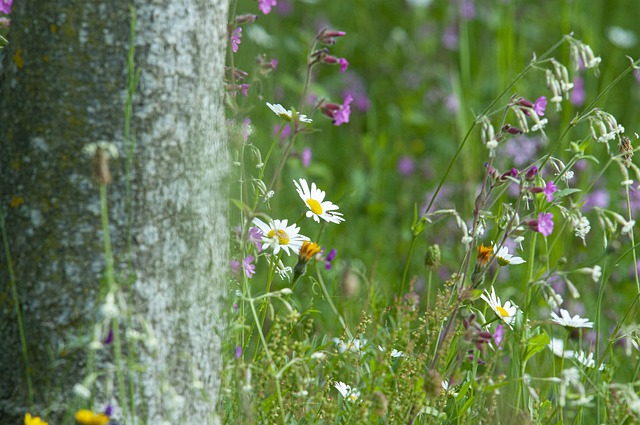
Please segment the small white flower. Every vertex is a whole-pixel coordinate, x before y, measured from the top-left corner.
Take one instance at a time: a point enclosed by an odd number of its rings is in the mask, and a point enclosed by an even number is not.
[[[77,396],[85,400],[89,400],[91,397],[91,391],[85,386],[81,384],[75,384],[72,391]]]
[[[578,314],[572,317],[566,309],[560,309],[560,317],[555,312],[551,312],[551,316],[553,321],[557,324],[567,327],[580,328],[593,328],[594,323],[585,318],[581,318]]]
[[[575,233],[575,236],[580,237],[584,242],[587,234],[589,233],[591,228],[590,223],[587,217],[581,216],[583,217],[577,218],[572,219]]]
[[[357,339],[354,338],[347,342],[342,341],[338,338],[333,338],[332,340],[337,346],[339,353],[342,353],[348,350],[352,352],[358,352],[362,350],[366,344],[367,344],[368,340],[363,338]]]
[[[109,292],[106,296],[105,303],[101,307],[101,311],[103,316],[105,320],[108,320],[117,317],[119,313],[119,310],[115,303],[115,295],[113,292]]]
[[[602,270],[600,266],[599,265],[595,265],[592,270],[591,275],[592,280],[596,283],[597,283],[602,275]]]
[[[548,346],[555,356],[562,357],[566,359],[572,359],[574,356],[574,351],[570,350],[564,350],[564,340],[556,338],[552,338]]]
[[[445,380],[441,382],[441,385],[445,393],[453,397],[457,397],[458,393],[459,392],[455,392],[451,386],[448,380]]]
[[[500,299],[500,298],[496,296],[494,288],[492,286],[490,295],[486,289],[485,294],[481,295],[481,299],[488,303],[489,305],[494,311],[498,317],[502,320],[511,328],[514,323],[516,319],[516,315],[518,307],[510,301],[507,301],[503,306]]]
[[[404,353],[395,349],[393,349],[390,354],[391,357],[393,358],[404,357]]]
[[[635,224],[635,220],[630,220],[624,224],[622,230],[621,228],[621,233],[624,235],[629,233],[633,228]]]
[[[344,382],[339,381],[334,384],[334,386],[340,393],[344,398],[351,402],[357,401],[360,396],[360,392],[356,389],[350,386],[345,384]]]
[[[269,225],[258,218],[254,218],[253,223],[261,231],[262,235],[263,250],[273,246],[273,252],[276,256],[282,248],[290,256],[290,249],[297,255],[304,241],[309,240],[307,236],[299,234],[300,228],[293,224],[288,227],[288,220],[273,220]]]
[[[490,157],[494,157],[495,155],[495,149],[497,148],[498,144],[497,140],[493,139],[488,141],[487,140],[486,147],[489,149],[490,153]]]
[[[319,352],[314,352],[310,357],[315,360],[323,360],[326,358],[326,354],[318,351]]]
[[[266,104],[274,113],[287,121],[292,121],[293,117],[293,112],[290,110],[286,110],[282,105],[278,104],[272,104],[268,102]],[[305,114],[295,114],[298,120],[303,123],[311,123],[312,119],[308,118]]]
[[[494,245],[493,250],[496,257],[499,265],[503,266],[510,265],[514,265],[521,264],[526,261],[520,257],[514,256],[509,254],[507,246],[502,246],[498,251],[496,245]]]
[[[539,121],[539,122],[535,124],[531,127],[531,131],[534,132],[539,130],[543,130],[547,123],[548,123],[548,119],[546,118],[544,118]]]
[[[299,179],[299,183],[294,180],[294,184],[299,195],[309,209],[306,214],[307,217],[312,218],[319,223],[321,218],[328,222],[339,224],[340,222],[345,220],[340,212],[334,212],[340,208],[338,206],[329,201],[325,201],[325,192],[319,189],[313,182],[310,189],[307,182],[305,179]]]

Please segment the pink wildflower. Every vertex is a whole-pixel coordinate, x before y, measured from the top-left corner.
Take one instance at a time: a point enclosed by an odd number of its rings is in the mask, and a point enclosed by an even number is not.
[[[242,263],[243,270],[248,278],[251,278],[255,273],[255,265],[253,264],[254,258],[253,256],[249,255],[243,259],[243,265]]]
[[[350,105],[353,100],[352,95],[347,95],[341,108],[335,113],[334,118],[334,125],[339,126],[344,123],[348,123],[350,115]]]
[[[270,62],[273,69],[273,71],[275,71],[277,67],[279,62],[278,61],[277,59],[272,59]]]
[[[535,113],[539,116],[544,116],[544,113],[546,109],[547,103],[547,101],[546,96],[542,96],[538,98],[533,106],[533,109]]]
[[[528,224],[530,228],[534,231],[541,233],[545,237],[549,236],[553,231],[554,226],[553,217],[553,213],[540,213],[537,220],[531,220]]]
[[[241,27],[237,27],[233,32],[231,36],[232,50],[234,54],[238,51],[239,45],[241,42],[241,37],[242,29]]]
[[[584,82],[583,78],[579,76],[576,76],[573,81],[574,86],[570,93],[570,101],[574,106],[579,107],[583,105],[586,99],[586,94]]]
[[[11,14],[11,12],[13,0],[0,0],[0,13],[9,14]]]
[[[262,241],[263,235],[261,231],[256,227],[252,227],[249,229],[248,236],[248,241],[256,246],[258,252],[262,252]]]
[[[265,15],[270,13],[271,12],[271,8],[277,6],[277,1],[275,0],[259,0],[259,8]]]
[[[305,168],[309,166],[311,162],[312,156],[312,152],[311,148],[307,147],[305,147],[303,151],[301,156],[302,164]]]
[[[543,190],[548,202],[552,202],[554,197],[553,195],[557,190],[557,188],[553,181],[549,181]]]
[[[340,67],[340,73],[344,73],[347,69],[349,65],[349,62],[344,58],[339,58],[338,60]]]

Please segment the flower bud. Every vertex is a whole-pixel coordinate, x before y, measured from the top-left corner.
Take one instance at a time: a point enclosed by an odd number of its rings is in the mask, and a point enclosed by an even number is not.
[[[433,244],[435,245],[430,245],[427,249],[425,256],[424,262],[425,266],[428,270],[434,270],[440,265],[441,257],[440,249],[438,244]]]
[[[529,181],[531,181],[534,179],[538,172],[538,167],[536,166],[532,166],[527,172],[525,176],[525,179]]]
[[[244,14],[236,16],[236,24],[240,25],[243,24],[250,24],[256,21],[257,17],[257,15],[253,14]]]

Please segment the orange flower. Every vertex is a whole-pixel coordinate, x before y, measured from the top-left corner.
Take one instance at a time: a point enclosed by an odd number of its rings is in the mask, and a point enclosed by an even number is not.
[[[490,246],[488,247],[482,244],[478,247],[478,252],[477,259],[478,263],[482,264],[483,265],[487,264],[493,255],[493,251],[491,247]]]
[[[303,263],[305,264],[318,254],[321,250],[320,246],[314,242],[304,241],[302,246],[299,252],[299,263]]]

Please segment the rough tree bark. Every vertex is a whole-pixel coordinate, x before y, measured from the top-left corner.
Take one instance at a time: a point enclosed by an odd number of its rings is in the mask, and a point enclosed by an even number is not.
[[[114,181],[107,187],[110,224],[118,285],[131,301],[131,311],[150,324],[158,343],[154,350],[136,349],[144,370],[138,374],[135,404],[141,419],[150,424],[190,424],[213,423],[219,383],[223,273],[227,266],[226,175],[228,165],[223,105],[223,80],[228,0],[133,0],[137,21],[135,32],[135,64],[141,75],[133,100],[131,124],[136,146],[124,135],[130,29],[130,2],[121,0],[15,1],[10,36],[0,70],[0,199],[12,263],[3,247],[0,253],[0,423],[19,423],[26,412],[46,417],[58,425],[73,396],[72,387],[84,379],[88,341],[105,297],[99,291],[105,268],[98,187],[92,180],[92,162],[82,152],[84,146],[104,139],[117,145],[121,159],[109,162]],[[20,309],[24,321],[28,358],[28,370],[23,358],[9,270],[14,270]],[[33,405],[27,395],[27,373],[33,384]],[[129,151],[131,160],[130,187],[126,173]],[[112,357],[98,355],[97,361],[110,362]]]

